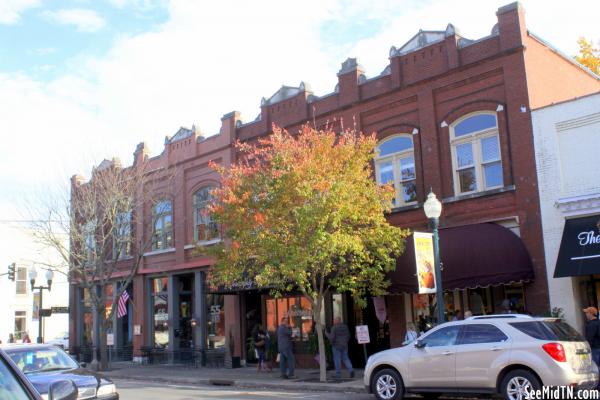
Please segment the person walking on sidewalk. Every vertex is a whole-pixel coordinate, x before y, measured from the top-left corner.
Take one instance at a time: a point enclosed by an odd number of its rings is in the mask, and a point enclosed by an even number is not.
[[[348,343],[351,337],[349,329],[342,321],[340,317],[336,317],[334,320],[334,325],[329,333],[325,332],[332,346],[335,369],[335,378],[341,378],[341,362],[343,361],[350,374],[350,378],[354,378],[354,371],[350,360],[348,356]]]
[[[259,323],[256,327],[255,332],[253,336],[254,340],[254,346],[256,350],[258,362],[257,368],[257,372],[263,371],[267,371],[266,354],[268,338],[267,334]]]
[[[597,317],[598,313],[597,308],[593,307],[588,307],[583,309],[584,314],[585,312],[586,319],[585,336],[591,348],[593,361],[600,367],[600,322]]]
[[[283,317],[279,326],[278,325],[277,333],[278,347],[281,378],[285,379],[294,377],[294,372],[295,360],[292,347],[292,331],[289,325],[287,317]]]

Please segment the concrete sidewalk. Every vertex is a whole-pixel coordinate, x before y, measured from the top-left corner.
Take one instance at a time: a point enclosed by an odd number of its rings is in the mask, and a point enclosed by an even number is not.
[[[319,371],[315,369],[295,369],[295,379],[280,379],[278,369],[271,372],[257,372],[255,367],[245,367],[233,369],[217,368],[194,368],[177,365],[141,365],[129,363],[112,363],[110,371],[101,372],[109,378],[142,381],[162,382],[172,384],[199,385],[213,385],[230,386],[244,388],[262,388],[295,391],[301,389],[307,391],[321,391],[330,392],[337,391],[359,393],[366,393],[362,378],[362,370],[355,370],[355,379],[348,379],[348,371],[342,370],[342,380],[333,380],[333,371],[328,371],[328,382],[324,383],[319,382]]]

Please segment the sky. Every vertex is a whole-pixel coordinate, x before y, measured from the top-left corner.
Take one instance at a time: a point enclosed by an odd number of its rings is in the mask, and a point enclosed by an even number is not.
[[[245,122],[252,121],[259,114],[261,97],[271,97],[282,85],[297,86],[303,81],[309,84],[317,97],[332,92],[337,82],[336,74],[345,58],[357,57],[366,70],[367,77],[377,76],[387,65],[390,46],[400,47],[420,30],[444,30],[450,22],[466,37],[474,39],[488,35],[496,21],[495,11],[510,0],[410,0],[388,1],[310,0],[300,1],[268,0],[262,1],[134,0],[0,0],[0,205],[0,269],[16,257],[22,237],[12,232],[25,216],[24,205],[44,196],[47,191],[68,186],[70,176],[77,174],[89,177],[92,166],[105,158],[119,157],[125,165],[131,165],[136,144],[147,141],[153,156],[162,152],[165,136],[174,134],[182,126],[195,126],[206,135],[218,133],[222,115],[234,110],[240,111]],[[523,0],[528,28],[570,56],[576,53],[578,36],[600,41],[600,0]]]

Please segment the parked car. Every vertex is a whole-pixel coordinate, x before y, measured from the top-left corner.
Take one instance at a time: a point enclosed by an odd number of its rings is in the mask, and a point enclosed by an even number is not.
[[[0,399],[29,400],[43,400],[43,398],[31,383],[1,348],[0,351]],[[77,399],[78,392],[76,387],[72,381],[64,380],[60,380],[53,383],[49,389],[49,395],[52,400],[73,400]]]
[[[50,344],[56,346],[57,346],[65,350],[69,349],[69,336],[68,332],[61,332],[51,339],[46,341],[46,344]]]
[[[573,386],[577,388],[595,388],[598,382],[598,368],[592,360],[590,346],[580,334],[562,320],[553,318],[534,318],[529,316],[508,314],[470,318],[466,320],[444,323],[430,330],[411,344],[377,353],[370,357],[365,368],[364,383],[368,391],[381,400],[402,399],[406,393],[418,393],[428,397],[438,397],[441,393],[478,394],[501,394],[503,398],[510,400],[520,400],[525,398],[525,393],[545,386]]]
[[[47,399],[50,386],[56,381],[63,380],[71,380],[76,386],[78,390],[78,399],[118,400],[119,396],[113,383],[102,375],[83,368],[61,349],[55,346],[47,344],[36,344],[34,345],[19,345],[5,346],[4,350],[42,396]]]

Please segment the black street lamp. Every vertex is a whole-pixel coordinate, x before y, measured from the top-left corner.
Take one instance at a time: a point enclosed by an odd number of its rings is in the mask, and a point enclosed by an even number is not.
[[[45,289],[51,291],[52,282],[54,274],[52,270],[47,270],[46,274],[47,286],[40,285],[35,287],[35,282],[38,274],[35,267],[29,271],[29,277],[32,293],[35,289],[39,289],[38,310],[38,332],[37,343],[43,343],[43,318],[42,314],[43,296],[43,290]]]
[[[424,204],[424,211],[431,224],[433,232],[434,261],[435,265],[436,294],[438,317],[438,323],[442,323],[445,322],[445,304],[443,294],[439,248],[439,238],[438,231],[439,219],[442,209],[442,204],[431,190]]]

